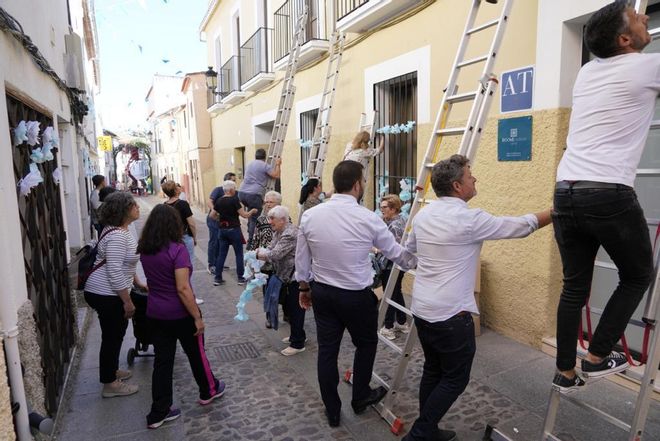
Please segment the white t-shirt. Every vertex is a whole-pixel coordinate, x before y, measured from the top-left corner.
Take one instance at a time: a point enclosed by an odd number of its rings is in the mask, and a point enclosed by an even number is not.
[[[633,53],[620,55],[604,59],[595,59],[584,65],[579,72],[573,90],[573,103],[566,149],[557,171],[557,181],[568,180],[583,180],[623,184],[633,187],[637,167],[646,142],[660,86],[660,53],[643,54]]]

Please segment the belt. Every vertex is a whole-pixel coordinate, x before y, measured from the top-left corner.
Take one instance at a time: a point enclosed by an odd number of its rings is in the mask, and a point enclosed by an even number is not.
[[[631,187],[621,184],[579,180],[581,181],[568,181],[564,180],[556,183],[555,189],[622,189],[632,189]]]

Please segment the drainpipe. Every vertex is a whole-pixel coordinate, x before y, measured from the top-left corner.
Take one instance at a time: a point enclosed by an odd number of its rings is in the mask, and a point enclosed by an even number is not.
[[[16,309],[12,298],[7,295],[0,297],[0,320],[5,328],[0,330],[3,337],[7,363],[7,368],[11,393],[11,400],[18,403],[20,407],[14,418],[19,441],[28,441],[32,440],[29,423],[28,414],[28,409],[26,400],[17,338],[19,334],[16,317]]]

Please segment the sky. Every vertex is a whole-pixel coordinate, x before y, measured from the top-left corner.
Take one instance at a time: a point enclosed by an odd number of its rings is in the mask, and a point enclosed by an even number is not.
[[[101,92],[96,102],[96,107],[101,114],[103,128],[116,132],[147,127],[145,97],[149,89],[153,75],[157,73],[167,75],[182,75],[188,72],[206,71],[208,65],[206,58],[206,44],[200,41],[198,29],[207,9],[209,0],[94,0],[99,47],[101,78]]]

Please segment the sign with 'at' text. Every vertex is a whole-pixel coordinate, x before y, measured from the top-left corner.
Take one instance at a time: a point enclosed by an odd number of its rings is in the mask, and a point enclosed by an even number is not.
[[[501,113],[505,113],[528,110],[532,109],[533,97],[534,67],[530,66],[502,73],[500,84],[500,109]]]

